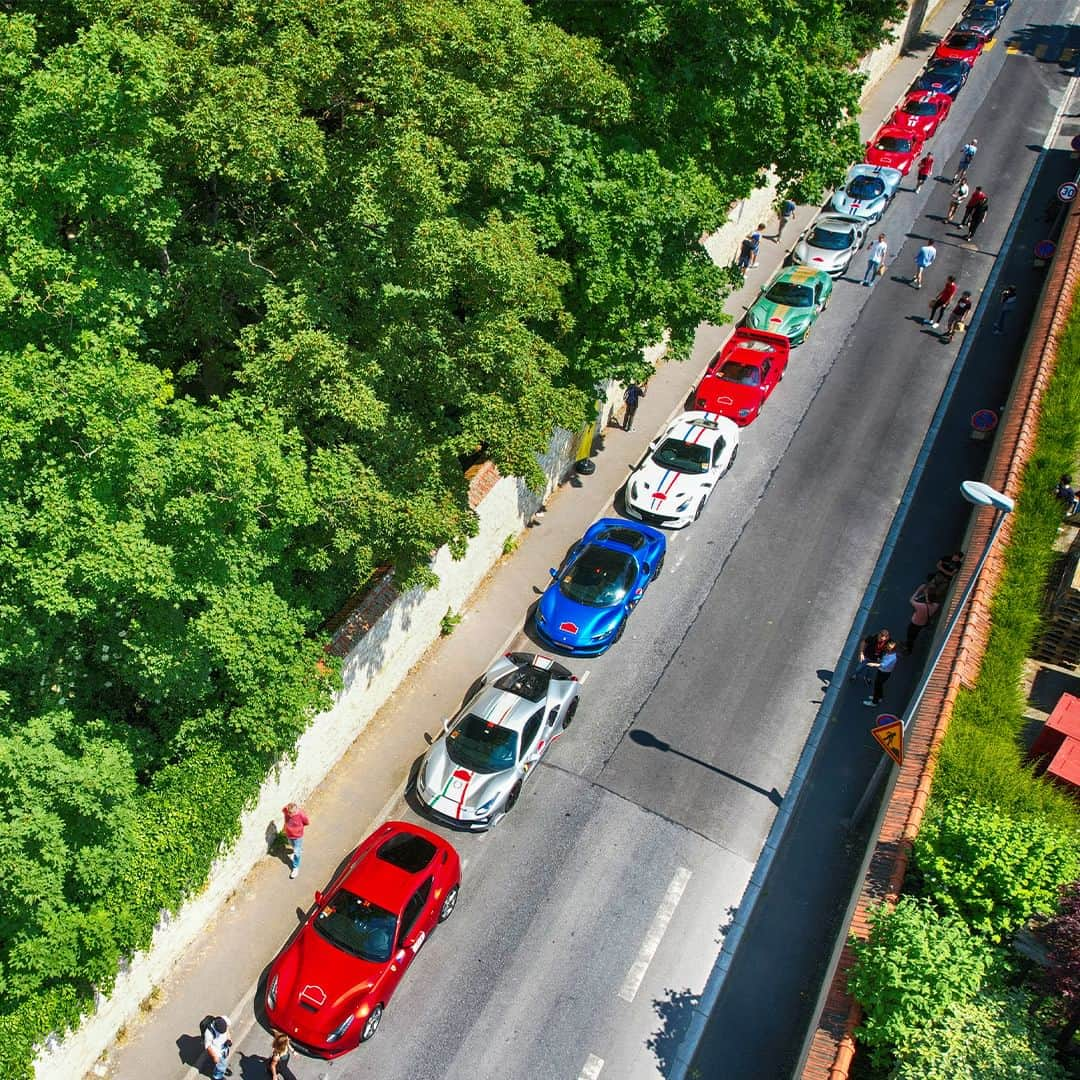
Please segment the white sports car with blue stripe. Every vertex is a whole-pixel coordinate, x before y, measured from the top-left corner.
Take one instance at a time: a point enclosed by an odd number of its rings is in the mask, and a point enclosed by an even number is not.
[[[719,479],[725,475],[735,460],[738,451],[739,429],[733,421],[716,413],[693,411],[679,415],[650,446],[644,459],[628,480],[625,489],[625,509],[628,514],[651,525],[672,528],[683,528],[700,516]]]
[[[835,192],[832,201],[833,208],[841,214],[858,218],[868,223],[873,223],[879,220],[894,196],[903,178],[900,170],[886,166],[863,163],[854,165],[849,169],[844,185]]]

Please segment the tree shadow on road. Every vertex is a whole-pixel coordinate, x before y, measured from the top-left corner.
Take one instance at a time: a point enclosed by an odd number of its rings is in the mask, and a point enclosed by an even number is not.
[[[675,1062],[678,1051],[688,1031],[695,1010],[701,997],[687,989],[679,991],[665,989],[666,998],[652,1001],[652,1007],[661,1021],[661,1028],[646,1040],[646,1045],[656,1057],[661,1075],[668,1076]]]

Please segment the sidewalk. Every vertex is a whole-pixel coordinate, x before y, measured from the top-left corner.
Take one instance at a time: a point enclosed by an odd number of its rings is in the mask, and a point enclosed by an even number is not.
[[[311,819],[300,878],[291,882],[281,860],[268,855],[250,875],[146,1009],[140,1026],[121,1035],[116,1050],[94,1070],[97,1075],[126,1080],[191,1076],[202,1055],[197,1023],[208,1011],[232,1016],[237,1045],[254,1023],[250,1005],[261,973],[297,925],[298,913],[307,910],[313,889],[329,879],[342,857],[397,805],[411,766],[425,749],[424,732],[433,733],[458,706],[473,676],[521,630],[531,602],[548,581],[548,571],[593,520],[602,515],[651,439],[670,415],[679,411],[706,364],[732,328],[701,325],[690,363],[662,365],[650,382],[630,434],[609,427],[594,445],[595,474],[586,478],[573,476],[550,497],[547,512],[523,535],[516,551],[497,565],[464,610],[462,621],[451,637],[437,641],[305,806]],[[748,272],[744,286],[729,297],[726,309],[737,321],[819,208],[801,206],[781,245],[764,241],[758,267]],[[865,133],[873,132],[924,60],[919,56],[899,59],[868,99],[861,123]],[[766,222],[768,237],[775,231],[775,218]]]

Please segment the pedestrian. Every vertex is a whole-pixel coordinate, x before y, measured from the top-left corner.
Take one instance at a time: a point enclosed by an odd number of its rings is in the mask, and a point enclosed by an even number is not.
[[[776,234],[774,239],[778,244],[785,228],[793,218],[797,209],[796,203],[789,198],[783,201],[779,208],[778,215],[778,225]]]
[[[949,275],[943,288],[930,304],[930,311],[929,318],[925,321],[933,328],[937,328],[941,319],[951,303],[957,291],[957,284],[954,276]]]
[[[267,1061],[267,1075],[276,1080],[286,1074],[282,1070],[286,1068],[291,1051],[290,1041],[286,1033],[273,1029],[271,1054]]]
[[[984,197],[972,210],[970,219],[969,230],[966,239],[970,241],[974,238],[976,232],[979,227],[988,214],[988,198]]]
[[[860,658],[857,664],[849,676],[849,681],[854,682],[861,673],[869,686],[871,677],[864,672],[877,667],[883,654],[885,645],[891,638],[890,632],[886,627],[874,634],[866,635],[860,645]]]
[[[966,553],[960,549],[947,555],[943,555],[938,561],[936,565],[936,573],[943,575],[947,582],[951,582],[955,578],[961,567]]]
[[[978,151],[978,139],[973,139],[962,147],[960,163],[956,174],[954,177],[954,183],[965,178],[968,171]]]
[[[948,211],[944,220],[947,224],[953,222],[955,215],[958,211],[961,203],[969,196],[969,186],[965,180],[962,179],[954,185],[950,194],[950,199]]]
[[[216,1016],[206,1027],[203,1035],[204,1047],[213,1064],[213,1080],[220,1080],[224,1077],[231,1076],[233,1071],[228,1067],[228,1058],[231,1050],[232,1042],[228,1036],[229,1026],[229,1019],[225,1016]]]
[[[972,306],[971,291],[964,291],[954,307],[949,317],[946,330],[942,336],[945,341],[950,341],[957,330],[965,329]]]
[[[890,639],[885,645],[882,651],[882,655],[877,667],[872,696],[863,701],[863,705],[873,707],[879,705],[883,697],[885,685],[896,667],[898,659],[898,646],[895,640]]]
[[[934,159],[931,153],[927,152],[918,162],[917,171],[916,191],[920,190],[926,180],[932,176],[934,165]]]
[[[929,584],[924,584],[919,586],[911,596],[909,601],[912,607],[912,615],[907,630],[904,648],[905,653],[910,653],[918,636],[940,609],[940,598],[937,593],[930,588]]]
[[[751,269],[757,266],[760,243],[764,233],[765,227],[765,223],[759,223],[756,228],[750,235],[752,250]]]
[[[1055,488],[1054,495],[1065,504],[1065,516],[1073,516],[1080,508],[1080,497],[1074,489],[1071,476],[1067,474],[1062,474]]]
[[[626,405],[623,427],[626,432],[630,431],[640,400],[645,394],[645,389],[632,380],[624,391],[624,401]]]
[[[933,239],[928,239],[925,245],[920,248],[916,254],[915,259],[916,270],[911,282],[914,288],[921,289],[924,271],[932,265],[938,255]]]
[[[750,268],[754,252],[753,242],[749,234],[741,241],[739,253],[737,257],[736,264],[737,268],[741,271],[744,277],[748,268]]]
[[[997,335],[1003,335],[1007,319],[1017,303],[1017,290],[1014,286],[1010,285],[1003,289],[999,297],[999,311],[993,327],[993,333]]]
[[[295,879],[298,875],[302,854],[304,830],[310,823],[309,818],[301,807],[294,802],[290,802],[283,809],[285,824],[284,832],[291,849],[291,864],[290,878]]]
[[[863,286],[872,287],[877,277],[884,272],[885,261],[888,253],[888,245],[885,234],[881,232],[878,236],[876,241],[872,241],[868,246],[871,251],[862,282]]]
[[[976,186],[966,205],[964,214],[961,222],[961,226],[968,226],[970,222],[976,207],[988,201],[988,197],[981,186]]]

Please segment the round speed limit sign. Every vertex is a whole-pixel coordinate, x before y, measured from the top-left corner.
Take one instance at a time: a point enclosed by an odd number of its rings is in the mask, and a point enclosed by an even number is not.
[[[1074,182],[1065,182],[1060,185],[1057,192],[1059,200],[1065,203],[1071,202],[1076,198],[1078,191],[1078,185]]]

